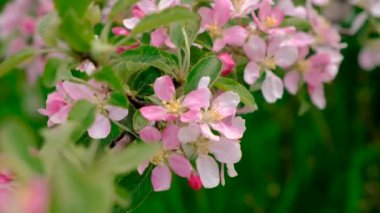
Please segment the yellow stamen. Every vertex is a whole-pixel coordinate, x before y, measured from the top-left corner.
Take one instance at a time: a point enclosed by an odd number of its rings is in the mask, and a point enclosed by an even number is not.
[[[278,23],[276,18],[272,16],[267,16],[269,17],[266,17],[263,23],[267,28],[271,28],[276,26],[277,24]]]
[[[217,25],[210,25],[207,27],[209,31],[211,36],[214,37],[218,37],[221,33],[221,31]]]
[[[181,113],[183,108],[182,109],[181,100],[179,99],[171,101],[167,102],[164,102],[163,104],[167,111],[172,114],[179,114]]]
[[[310,66],[311,66],[309,61],[305,60],[300,60],[296,65],[296,70],[297,68],[298,72],[303,73],[307,72],[310,68]]]
[[[270,70],[275,70],[276,68],[276,62],[274,58],[272,57],[268,58],[267,58],[262,61],[261,64],[262,69],[265,70],[269,69]]]

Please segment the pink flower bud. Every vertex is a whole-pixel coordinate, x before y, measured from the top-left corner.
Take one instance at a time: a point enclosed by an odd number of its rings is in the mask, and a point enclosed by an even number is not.
[[[235,61],[233,60],[232,56],[225,52],[224,52],[220,54],[219,53],[218,58],[222,61],[223,65],[221,75],[224,76],[226,76],[231,73],[236,65]]]
[[[136,5],[137,6],[134,6],[132,10],[132,14],[133,16],[138,18],[141,19],[145,16],[144,12]]]
[[[130,34],[130,33],[126,28],[122,27],[113,27],[112,29],[112,33],[116,35],[117,36],[126,36]]]
[[[36,22],[32,19],[28,17],[29,18],[25,18],[23,22],[22,29],[24,33],[28,35],[32,35],[35,31],[36,27]]]
[[[202,183],[200,178],[199,175],[195,174],[192,174],[189,179],[188,181],[189,185],[192,189],[197,191],[201,189],[202,187]]]

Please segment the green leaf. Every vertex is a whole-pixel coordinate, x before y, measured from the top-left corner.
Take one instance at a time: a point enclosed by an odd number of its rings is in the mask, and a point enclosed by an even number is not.
[[[157,48],[150,46],[141,46],[141,47],[131,50],[127,51],[122,55],[121,60],[119,63],[124,63],[127,61],[131,61],[136,62],[141,64],[145,64],[159,69],[166,73],[170,73],[169,74],[173,72],[173,68],[176,64],[174,60],[172,55],[163,51],[162,51]]]
[[[139,73],[138,73],[134,79],[131,86],[131,89],[141,96],[148,96],[153,94],[153,90],[152,86],[154,82],[161,74],[157,69],[151,67]]]
[[[92,34],[90,23],[85,22],[82,18],[72,11],[68,11],[62,18],[62,22],[60,26],[60,34],[63,39],[75,50],[81,52],[90,52],[91,46],[91,42],[93,38],[93,32]]]
[[[140,110],[138,110],[134,113],[133,118],[133,127],[136,132],[138,132],[146,126],[148,125],[149,121],[144,118],[141,113]]]
[[[185,45],[185,40],[183,30],[184,29],[186,33],[186,35],[188,39],[189,44],[192,44],[194,39],[198,32],[199,31],[200,23],[199,19],[195,19],[197,20],[188,21],[184,23],[173,23],[170,27],[170,36],[171,42],[175,44],[177,48],[183,48]]]
[[[185,87],[185,93],[188,93],[193,90],[197,89],[199,82],[200,81],[202,77],[206,77],[206,76],[210,77],[210,87],[214,83],[219,76],[221,71],[222,65],[220,61],[216,56],[212,55],[204,58],[199,61],[190,71],[187,77],[187,79]]]
[[[124,91],[124,87],[122,81],[121,81],[111,67],[104,67],[99,70],[95,72],[93,76],[96,80],[101,81],[106,83],[114,90],[122,93]]]
[[[37,27],[38,33],[41,37],[43,39],[44,43],[51,46],[55,46],[57,42],[58,33],[59,29],[60,20],[55,12],[51,12],[43,17],[39,22]]]
[[[90,4],[93,1],[91,0],[54,0],[54,4],[56,9],[61,17],[64,17],[69,11],[73,11],[80,17],[84,15],[85,15],[87,8]]]
[[[137,0],[118,0],[114,5],[112,8],[108,18],[109,18],[110,22],[111,21],[118,17],[119,14],[125,13],[125,11],[126,11],[136,3],[139,1]]]
[[[104,166],[110,170],[114,174],[118,174],[127,173],[132,171],[136,169],[138,165],[139,165],[150,158],[157,152],[159,148],[159,144],[147,144],[142,142],[138,143],[134,142],[134,143],[130,145],[126,148],[120,151],[110,150],[97,165]]]
[[[232,91],[236,93],[240,96],[241,102],[245,104],[245,106],[252,110],[257,110],[257,105],[253,96],[249,90],[245,88],[245,87],[234,80],[233,79],[220,77],[214,84],[215,87],[223,91]]]
[[[50,58],[47,63],[46,63],[44,72],[42,78],[43,84],[47,87],[54,87],[56,83],[58,70],[59,70],[59,66],[61,65],[61,60],[56,58]]]
[[[27,48],[11,56],[3,61],[0,65],[0,78],[2,77],[8,73],[22,63],[31,58],[36,54],[35,50],[31,48]]]
[[[25,176],[31,176],[42,173],[43,168],[41,162],[32,153],[34,148],[35,141],[34,136],[30,129],[20,122],[11,120],[6,123],[1,130],[0,137],[1,147],[4,152],[9,156],[12,164],[14,164],[16,172]]]
[[[198,35],[196,39],[195,38],[195,43],[196,43],[210,50],[213,48],[213,41],[209,33],[205,31],[205,32],[202,33]]]
[[[79,100],[81,101],[76,102],[72,109],[71,110],[68,117],[68,120],[71,121],[75,122],[76,126],[77,126],[73,131],[71,134],[72,139],[77,140],[80,136],[84,134],[84,133],[93,123],[95,119],[95,115],[96,109],[95,105],[85,100]]]
[[[109,102],[109,104],[116,106],[119,106],[124,108],[128,108],[129,104],[128,98],[127,98],[125,94],[116,92],[113,92],[110,97]]]
[[[140,33],[148,31],[177,22],[181,22],[195,20],[200,19],[197,15],[193,13],[189,10],[185,8],[181,7],[172,7],[174,8],[169,8],[164,10],[159,13],[152,14],[147,16],[142,19],[136,27],[132,30],[131,35],[131,36],[135,36]]]

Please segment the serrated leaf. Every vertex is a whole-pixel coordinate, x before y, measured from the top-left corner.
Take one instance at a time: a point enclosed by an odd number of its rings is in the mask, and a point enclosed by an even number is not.
[[[215,81],[216,81],[220,74],[222,66],[222,64],[216,56],[212,55],[213,56],[209,56],[202,59],[196,64],[194,66],[190,71],[187,77],[187,79],[185,87],[185,92],[186,94],[193,90],[197,89],[199,82],[200,81],[202,77],[206,77],[206,76],[210,77],[210,86],[212,86]]]
[[[152,86],[154,82],[161,74],[157,69],[151,67],[141,72],[139,72],[133,80],[132,84],[131,85],[131,89],[135,92],[140,96],[148,96],[153,94],[153,90]]]
[[[96,80],[107,83],[113,90],[117,91],[122,93],[124,91],[124,87],[122,82],[115,73],[112,68],[108,67],[104,67],[99,70],[96,71],[93,76]]]
[[[31,58],[36,54],[35,50],[31,48],[27,48],[9,57],[3,61],[0,65],[0,78],[2,77],[8,73],[22,63]]]
[[[185,39],[183,31],[183,28],[186,33],[186,34],[189,44],[192,44],[196,34],[197,34],[199,30],[200,24],[199,20],[191,20],[193,21],[188,21],[184,23],[175,23],[171,24],[170,29],[170,34],[169,32],[171,42],[176,45],[177,48],[183,48],[185,45]]]
[[[172,7],[174,8],[169,8],[164,10],[159,13],[148,15],[142,19],[132,31],[130,36],[135,36],[138,34],[158,28],[163,26],[167,26],[171,24],[171,23],[189,21],[199,19],[199,17],[188,9],[181,7]]]
[[[214,84],[215,87],[223,91],[232,91],[236,93],[240,96],[241,102],[245,104],[245,106],[252,110],[257,110],[257,105],[253,96],[249,90],[245,88],[245,87],[234,80],[232,79],[220,77]]]
[[[137,0],[118,0],[113,6],[109,15],[108,19],[111,21],[115,19],[120,14],[126,11],[136,3],[139,1]]]

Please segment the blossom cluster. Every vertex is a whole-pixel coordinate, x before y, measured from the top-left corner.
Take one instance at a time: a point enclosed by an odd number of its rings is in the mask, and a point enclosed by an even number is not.
[[[214,42],[209,51],[217,56],[223,65],[220,75],[228,77],[235,75],[238,63],[244,65],[243,76],[244,82],[252,88],[260,88],[263,96],[268,103],[273,103],[282,98],[285,87],[291,94],[295,94],[305,86],[313,104],[322,109],[326,106],[324,91],[324,84],[329,83],[336,77],[342,57],[340,51],[343,46],[337,30],[313,8],[312,4],[325,4],[319,1],[309,2],[306,6],[294,5],[292,1],[286,0],[275,3],[270,0],[255,1],[241,0],[216,0],[208,7],[201,7],[196,11],[200,17],[200,27],[197,34],[207,33]],[[232,91],[219,91],[211,87],[209,75],[200,79],[198,88],[186,94],[173,83],[175,76],[164,75],[156,79],[153,86],[155,101],[146,103],[139,110],[149,124],[136,133],[144,143],[160,144],[160,150],[147,161],[139,166],[138,171],[141,175],[151,163],[154,167],[152,174],[152,184],[155,191],[169,190],[172,173],[189,180],[190,186],[195,189],[216,187],[220,183],[224,184],[224,167],[226,167],[228,175],[232,177],[237,175],[234,166],[241,158],[240,142],[245,130],[245,121],[237,115],[240,102],[240,95]],[[85,99],[96,105],[97,109],[95,121],[88,130],[88,135],[95,139],[103,139],[110,135],[112,122],[120,122],[128,116],[128,109],[110,104],[109,100],[112,90],[107,84],[99,82],[90,78],[87,82],[78,82],[67,80],[59,82],[56,87],[57,90],[49,95],[46,102],[46,109],[40,109],[40,113],[49,117],[48,126],[52,126],[65,123],[72,108],[77,101]],[[173,7],[191,8],[191,5],[183,4],[177,0],[142,0],[132,6],[130,17],[124,19],[121,26],[112,27],[112,33],[117,37],[128,37],[141,20],[145,17]],[[150,32],[150,45],[172,53],[178,48],[170,38],[170,27],[162,26]],[[91,60],[80,61],[77,69],[85,71],[89,77],[98,69]],[[117,47],[116,52],[122,54],[140,46],[142,37],[137,37],[134,43]],[[207,47],[195,42],[189,45],[202,49]],[[299,27],[296,23],[308,23],[306,28]]]
[[[349,33],[353,35],[357,34],[359,30],[363,28],[366,23],[369,22],[369,26],[373,28],[373,32],[371,31],[369,32],[375,34],[375,36],[371,36],[371,38],[368,38],[362,49],[359,54],[359,64],[363,69],[368,71],[380,66],[380,40],[379,38],[380,34],[380,30],[378,26],[379,21],[380,17],[380,0],[365,0],[361,1],[355,0],[351,0],[350,3],[354,6],[361,8],[362,12],[356,15],[356,16],[349,31]]]
[[[0,16],[0,40],[5,44],[5,52],[7,56],[14,54],[27,47],[32,47],[36,49],[41,49],[44,45],[43,41],[37,31],[37,23],[42,17],[54,9],[53,1],[49,0],[38,0],[37,5],[35,1],[24,0],[16,0],[6,5],[6,6]],[[29,82],[35,82],[38,76],[40,76],[44,68],[45,62],[45,57],[39,56],[26,66]]]

